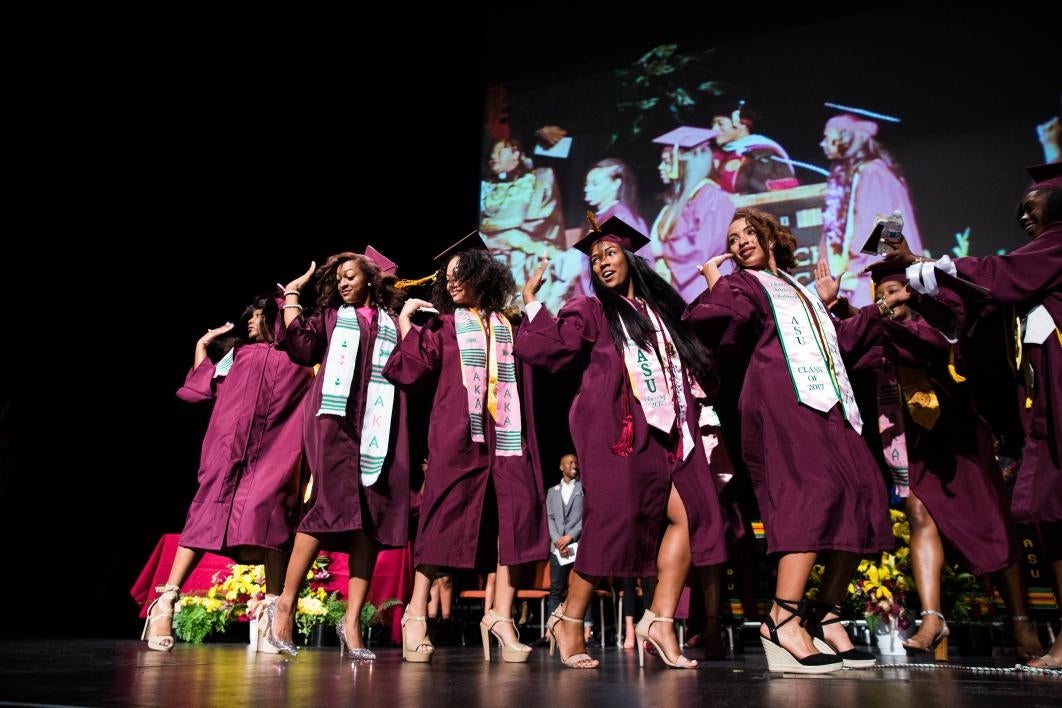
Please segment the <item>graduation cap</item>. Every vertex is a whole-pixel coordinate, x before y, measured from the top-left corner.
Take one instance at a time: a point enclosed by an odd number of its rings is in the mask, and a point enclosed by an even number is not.
[[[653,143],[676,146],[685,149],[692,149],[702,146],[717,135],[717,131],[693,126],[680,126],[653,139]]]
[[[1026,191],[1026,193],[1042,189],[1062,189],[1062,162],[1054,162],[1027,167],[1026,170],[1034,182]]]
[[[630,252],[636,251],[649,243],[649,239],[627,223],[615,216],[611,217],[599,225],[591,212],[587,212],[587,217],[591,227],[590,232],[579,241],[575,243],[574,247],[589,256],[593,245],[600,240],[607,240],[618,244]]]
[[[834,128],[862,134],[872,138],[877,134],[879,126],[877,121],[883,121],[893,123],[901,123],[901,118],[886,114],[857,107],[830,102],[824,102],[825,107],[842,112],[827,121],[825,128]]]
[[[363,255],[374,263],[380,270],[383,275],[388,276],[394,276],[397,270],[397,264],[386,257],[372,246],[368,244]]]
[[[903,283],[907,282],[906,270],[907,266],[891,261],[884,260],[871,263],[863,271],[869,273],[875,286],[879,286],[886,282],[894,281]]]
[[[478,230],[474,230],[450,246],[432,259],[440,269],[445,269],[450,259],[460,251],[481,249],[491,253]]]

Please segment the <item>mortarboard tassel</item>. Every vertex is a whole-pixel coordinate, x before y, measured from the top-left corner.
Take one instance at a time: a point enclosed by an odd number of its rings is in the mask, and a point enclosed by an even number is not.
[[[594,214],[592,211],[588,210],[586,213],[587,219],[590,225],[593,232],[598,233],[600,232],[600,230]]]
[[[628,387],[625,383],[623,392],[624,398],[624,402],[625,416],[622,423],[621,433],[619,438],[615,444],[611,446],[611,451],[616,455],[625,457],[630,455],[633,450],[634,431],[633,418],[630,409]]]
[[[410,287],[414,287],[427,284],[436,280],[438,272],[436,272],[419,279],[409,279],[397,280],[395,283],[395,287],[401,289],[406,289]]]

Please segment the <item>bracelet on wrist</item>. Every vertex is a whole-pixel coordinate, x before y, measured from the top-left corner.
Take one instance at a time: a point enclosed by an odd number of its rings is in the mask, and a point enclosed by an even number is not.
[[[283,309],[295,308],[302,312],[303,308],[300,304],[287,304],[282,306],[282,310]]]
[[[293,295],[294,296],[299,297],[302,293],[298,290],[285,290],[283,294],[284,294],[285,297]]]

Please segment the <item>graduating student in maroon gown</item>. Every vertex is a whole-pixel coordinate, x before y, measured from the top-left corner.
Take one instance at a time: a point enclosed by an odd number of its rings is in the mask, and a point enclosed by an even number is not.
[[[723,518],[699,430],[699,415],[706,398],[702,385],[714,393],[719,386],[708,355],[680,320],[685,305],[680,295],[641,258],[633,254],[649,239],[614,216],[575,245],[590,256],[595,296],[574,298],[554,317],[539,304],[528,306],[529,323],[522,328],[515,347],[518,358],[554,372],[573,366],[583,370],[581,384],[569,414],[572,436],[581,465],[585,496],[583,526],[573,579],[564,609],[551,620],[551,629],[561,641],[561,655],[566,665],[587,669],[597,664],[583,652],[579,626],[597,580],[606,576],[633,577],[659,575],[651,606],[634,631],[640,639],[652,641],[667,664],[684,668],[697,665],[681,655],[677,640],[669,627],[691,565],[703,569],[726,561]],[[525,303],[534,302],[545,264],[523,288]]]
[[[152,650],[170,651],[174,645],[170,630],[173,605],[183,584],[206,550],[254,562],[264,560],[267,583],[281,585],[291,537],[296,523],[300,489],[301,419],[304,398],[311,384],[312,370],[291,362],[274,344],[274,323],[279,311],[272,293],[257,297],[247,311],[247,341],[240,340],[216,364],[208,358],[207,349],[215,339],[234,329],[232,322],[207,331],[196,343],[193,367],[176,395],[188,402],[213,401],[214,406],[202,446],[198,490],[191,505],[166,585],[155,589],[161,594],[150,606],[143,636]]]
[[[945,256],[935,262],[916,258],[904,242],[896,245],[888,260],[909,266],[907,273],[912,288],[921,293],[936,295],[938,269],[987,288],[996,304],[1014,309],[1019,319],[1021,400],[1020,409],[1026,438],[1018,474],[1012,493],[1011,512],[1017,522],[1039,522],[1047,556],[1052,561],[1057,585],[1062,587],[1062,408],[1062,208],[1062,162],[1029,169],[1035,180],[1021,200],[1017,211],[1018,221],[1031,239],[1029,243],[1005,255],[951,259]],[[1035,666],[1062,668],[1062,641],[1057,641],[1047,655],[1030,663]]]
[[[404,296],[395,287],[395,264],[369,245],[364,255],[348,252],[333,255],[317,270],[318,306],[305,312],[297,300],[314,273],[314,266],[286,286],[284,312],[286,327],[278,334],[278,347],[301,365],[321,365],[306,407],[303,432],[307,463],[313,478],[312,498],[297,532],[282,592],[274,604],[265,642],[293,654],[292,625],[298,593],[320,549],[348,553],[350,570],[346,615],[338,630],[342,648],[349,648],[354,659],[374,660],[375,655],[363,647],[359,620],[380,548],[404,547],[408,539],[410,466],[405,395],[382,378],[382,368],[397,345],[397,313]]]
[[[1014,626],[1020,652],[1026,659],[1043,653],[1025,615],[1018,563],[1019,550],[1009,512],[1009,500],[994,453],[992,428],[977,414],[969,389],[954,372],[952,344],[942,331],[958,334],[966,311],[958,292],[938,301],[909,293],[904,267],[880,262],[870,266],[877,302],[860,309],[855,315],[837,323],[838,343],[856,382],[860,407],[867,419],[878,423],[864,433],[893,482],[893,494],[901,499],[911,527],[911,555],[922,611],[920,631],[903,644],[910,651],[931,651],[947,634],[940,594],[940,572],[945,558],[942,540],[959,553],[972,573],[979,575],[1006,569],[1007,586],[1016,585],[1007,598],[1015,617],[1025,617]],[[818,294],[829,307],[837,300],[838,278],[831,278],[825,260],[815,268]]]
[[[513,358],[512,345],[521,323],[510,305],[516,293],[512,275],[506,266],[493,258],[476,231],[435,258],[440,267],[431,302],[409,298],[398,318],[402,341],[383,374],[401,388],[429,388],[434,392],[428,431],[428,463],[414,556],[416,571],[413,594],[403,618],[403,654],[407,661],[430,661],[433,648],[427,637],[426,610],[431,584],[439,566],[454,568],[496,568],[497,576],[493,607],[488,607],[482,623],[485,651],[489,648],[489,632],[503,641],[503,660],[513,662],[526,661],[531,649],[519,641],[512,619],[512,603],[516,588],[512,568],[546,559],[549,547],[541,469],[534,423],[530,367]],[[440,311],[421,326],[413,326],[411,319],[421,307]]]
[[[839,623],[824,626],[826,642],[842,656],[819,654],[802,624],[791,620],[798,615],[836,618],[859,556],[893,546],[885,489],[876,465],[860,434],[862,423],[837,347],[834,328],[820,301],[784,272],[792,264],[795,239],[772,215],[754,208],[738,208],[728,229],[728,253],[709,260],[702,268],[710,288],[688,306],[684,318],[720,356],[721,376],[741,375],[742,362],[744,379],[739,400],[742,455],[752,477],[767,536],[769,553],[780,554],[774,605],[761,631],[770,669],[814,673],[836,670],[842,666],[861,667],[874,664],[874,657],[854,649]],[[824,562],[826,569],[818,608],[805,607],[800,603],[814,562]],[[723,278],[719,264],[733,257],[740,270]]]

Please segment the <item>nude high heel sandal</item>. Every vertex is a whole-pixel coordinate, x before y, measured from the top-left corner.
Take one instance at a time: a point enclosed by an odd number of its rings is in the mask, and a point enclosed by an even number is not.
[[[569,617],[563,613],[561,604],[552,614],[546,626],[550,636],[549,656],[553,655],[556,647],[559,643],[556,636],[556,627],[562,621],[577,623],[580,627],[584,624],[581,619]],[[600,662],[590,656],[585,652],[560,657],[562,664],[568,668],[581,669],[587,669],[598,668]]]
[[[649,634],[652,623],[659,622],[674,624],[674,618],[659,617],[647,609],[635,627],[635,631],[639,660],[639,668],[644,667],[644,641],[650,642],[655,649],[660,659],[668,666],[674,668],[694,668],[698,665],[697,661],[689,659],[680,654],[676,660],[669,659],[661,646]]]
[[[401,621],[402,635],[402,651],[403,659],[412,663],[429,663],[432,659],[434,652],[434,647],[427,634],[427,616],[414,616],[404,613]],[[420,640],[409,642],[408,627],[409,622],[421,622],[424,626],[424,634]],[[423,647],[428,651],[419,651]]]
[[[950,632],[943,614],[938,611],[932,610],[924,610],[919,613],[921,617],[932,615],[938,617],[941,621],[942,627],[930,641],[928,644],[920,644],[914,641],[915,636],[903,642],[902,646],[910,653],[934,652],[934,659],[947,661],[948,653],[947,638]]]
[[[180,590],[179,586],[166,584],[155,588],[156,592],[161,593],[148,607],[144,628],[142,632],[141,640],[146,640],[150,650],[169,652],[173,649],[175,641],[173,635],[149,635],[152,623],[164,617],[173,617],[174,611],[174,605],[178,599]]]
[[[515,622],[510,618],[502,618],[497,616],[492,609],[487,611],[490,623],[480,622],[481,637],[484,651],[484,661],[490,662],[490,635],[497,637],[502,647],[502,660],[509,663],[525,663],[531,655],[531,648],[524,644],[519,642],[519,633],[516,629]],[[517,635],[517,639],[507,645],[499,633],[495,632],[494,627],[500,623],[507,623],[512,624]]]

